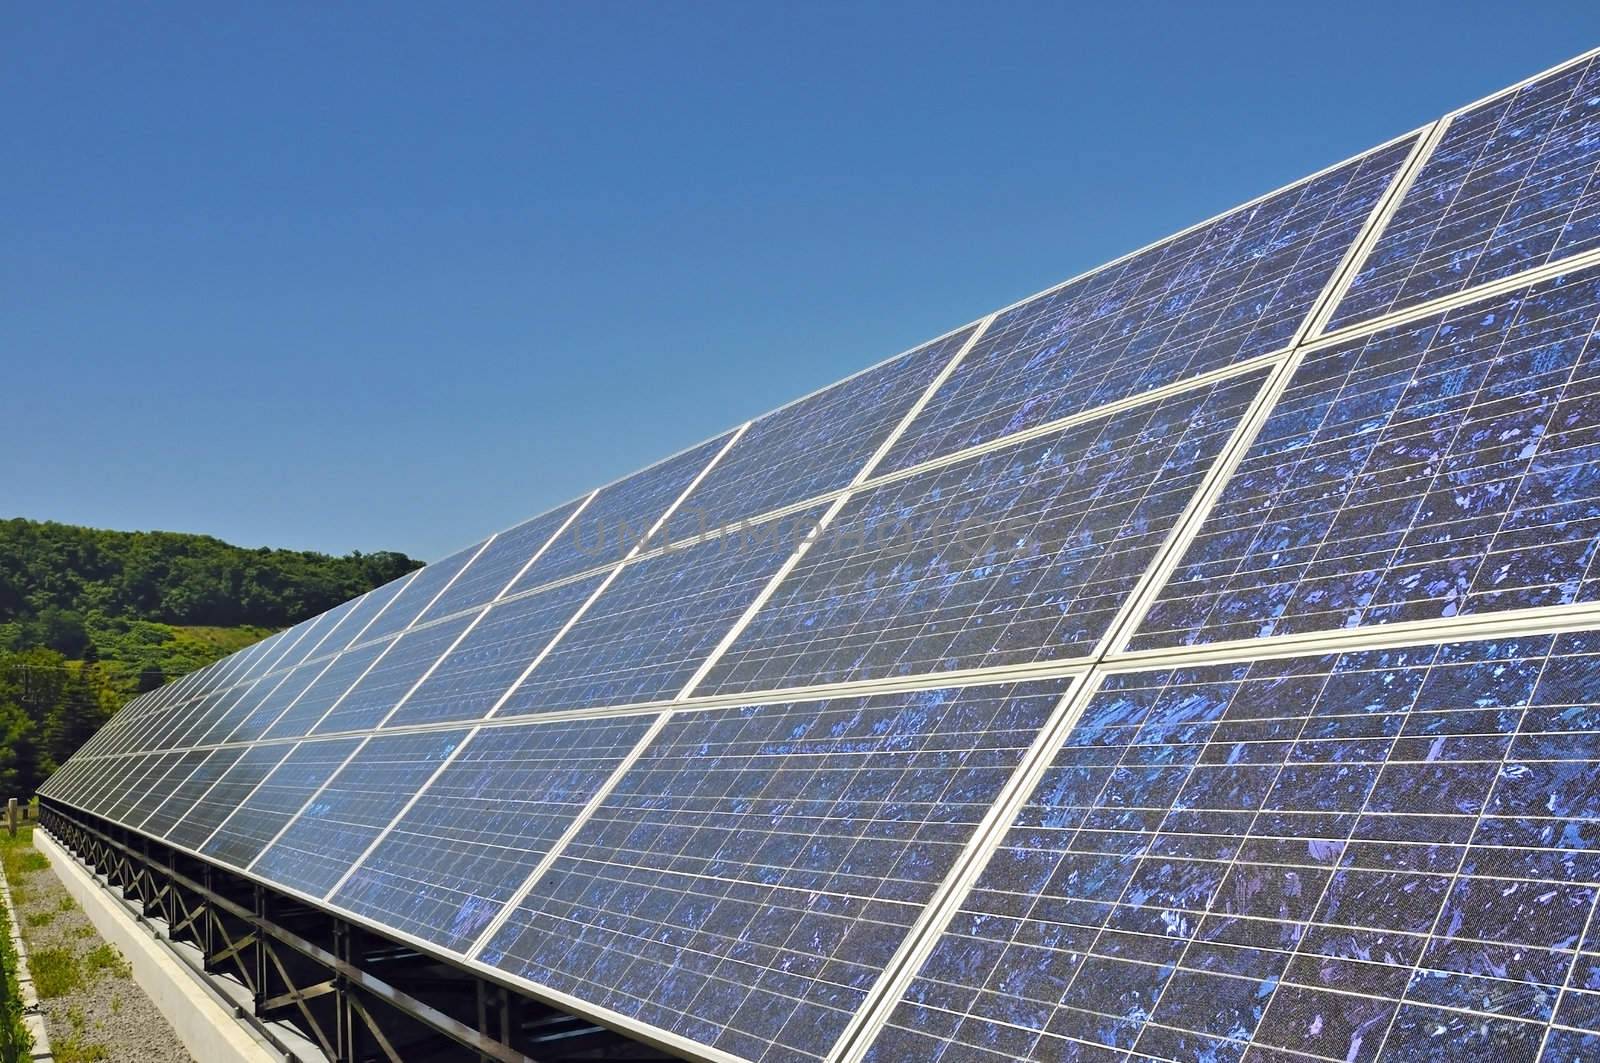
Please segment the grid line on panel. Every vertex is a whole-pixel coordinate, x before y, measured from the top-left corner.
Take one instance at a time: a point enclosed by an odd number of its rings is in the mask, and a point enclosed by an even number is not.
[[[493,705],[483,718],[492,719],[563,639],[576,625],[621,573],[624,564],[641,552],[646,541],[667,525],[674,513],[684,500],[715,467],[720,459],[737,443],[751,423],[746,422],[729,435],[728,441],[668,507],[623,560],[610,570],[602,581]]]
[[[774,573],[677,694],[675,701],[685,701],[721,658],[832,521],[848,502],[852,492],[871,479],[873,472],[994,321],[992,313],[980,321],[965,341],[869,457],[817,522],[809,535]]]
[[[705,681],[704,692],[720,694],[881,678],[894,674],[993,668],[1049,660],[1084,659],[1208,472],[1269,373],[1261,369],[1074,427],[856,495],[838,521],[843,533],[828,536],[808,555]]]
[[[1223,778],[1239,764],[1268,771],[1279,777],[1286,769],[1289,748],[1298,749],[1311,720],[1316,722],[1319,732],[1312,740],[1321,746],[1319,755],[1296,756],[1292,762],[1297,772],[1321,771],[1325,782],[1338,779],[1347,772],[1362,770],[1364,764],[1376,780],[1379,770],[1417,766],[1437,768],[1442,764],[1457,764],[1471,770],[1476,764],[1498,769],[1505,761],[1505,754],[1497,754],[1494,759],[1462,757],[1457,749],[1447,749],[1436,757],[1389,757],[1384,750],[1394,748],[1393,737],[1413,745],[1444,742],[1473,743],[1474,729],[1460,727],[1450,722],[1439,724],[1437,714],[1441,710],[1449,717],[1474,717],[1482,719],[1492,713],[1498,722],[1492,732],[1501,742],[1522,741],[1521,735],[1540,742],[1562,734],[1547,731],[1544,726],[1526,726],[1535,705],[1540,707],[1546,721],[1569,701],[1585,667],[1593,667],[1594,634],[1588,633],[1588,645],[1557,647],[1549,636],[1461,652],[1461,648],[1431,644],[1413,648],[1415,659],[1400,655],[1358,655],[1364,659],[1318,657],[1306,658],[1300,666],[1280,669],[1250,669],[1249,675],[1238,669],[1197,673],[1193,671],[1145,673],[1148,682],[1122,687],[1096,710],[1095,728],[1120,728],[1104,741],[1095,738],[1093,730],[1075,745],[1082,755],[1062,753],[1064,770],[1076,764],[1095,765],[1095,772],[1110,773],[1115,765],[1127,763],[1147,765],[1152,772],[1174,760],[1185,779],[1192,779],[1198,770],[1211,772],[1213,778]],[[1488,794],[1491,786],[1499,796],[1464,809],[1457,817],[1472,820],[1472,840],[1443,836],[1448,848],[1473,846],[1480,854],[1471,872],[1473,879],[1493,884],[1496,891],[1510,896],[1512,888],[1501,889],[1498,883],[1536,883],[1549,887],[1551,879],[1593,887],[1600,884],[1600,868],[1589,858],[1586,874],[1581,865],[1575,874],[1559,870],[1538,872],[1539,878],[1494,873],[1492,863],[1486,871],[1484,860],[1496,853],[1568,853],[1576,860],[1577,854],[1545,834],[1542,843],[1519,846],[1487,843],[1477,846],[1478,834],[1492,815],[1502,826],[1523,823],[1522,804],[1540,798],[1540,785],[1519,782],[1525,768],[1546,762],[1537,757],[1526,757],[1527,750],[1519,749],[1515,758],[1520,771],[1473,771],[1478,792]],[[1422,827],[1415,838],[1389,840],[1386,831],[1367,832],[1365,836],[1384,839],[1380,844],[1381,851],[1391,851],[1409,845],[1424,853],[1438,847],[1426,824],[1441,818],[1438,810],[1425,807],[1430,800],[1445,804],[1445,799],[1432,797],[1428,786],[1408,785],[1405,776],[1398,775],[1384,779],[1390,795],[1383,804],[1374,806],[1370,784],[1359,802],[1342,800],[1334,804],[1352,825],[1371,808],[1372,814],[1397,820],[1409,814],[1394,809],[1395,800],[1424,802],[1408,815]],[[1029,831],[1056,830],[1071,832],[1091,831],[1099,836],[1107,836],[1116,821],[1088,821],[1078,817],[1061,817],[1048,810],[1062,803],[1082,804],[1063,795],[1070,791],[1062,789],[1073,776],[1069,774],[1055,785],[1056,789],[1046,793],[1041,786],[1040,811],[1026,824],[1019,824],[1016,842],[1011,848],[1022,859],[1047,843],[1031,840]],[[982,902],[973,911],[993,911],[996,918],[1006,917],[1009,908],[995,905],[1022,902],[1019,913],[1029,912],[1037,891],[1006,871],[990,881],[984,893],[996,903]],[[1204,918],[1240,919],[1248,927],[1294,926],[1303,919],[1291,916],[1272,917],[1269,910],[1264,912],[1207,902],[1202,907],[1198,896],[1183,906],[1204,913]],[[1303,687],[1308,680],[1324,691],[1337,679],[1342,685],[1338,694],[1330,701],[1338,707],[1355,691],[1366,690],[1368,699],[1377,698],[1377,703],[1361,711],[1324,716],[1320,700],[1307,701],[1311,696]],[[1281,787],[1276,791],[1258,781],[1250,785],[1252,793],[1280,792],[1288,802],[1284,809],[1320,809],[1326,802],[1314,796],[1317,788],[1303,775],[1291,786]],[[1482,941],[1513,948],[1534,947],[1545,949],[1549,944],[1548,933],[1543,943],[1536,934],[1523,934],[1518,930],[1492,937],[1481,937],[1453,926],[1447,939],[1471,946]],[[1086,775],[1084,780],[1098,796],[1082,807],[1106,807],[1127,813],[1139,810],[1124,803],[1122,795],[1113,800],[1104,796],[1109,785],[1120,785],[1123,796],[1139,791],[1140,783],[1133,778],[1121,783],[1108,773],[1102,785]],[[1251,857],[1252,866],[1319,867],[1339,854],[1306,856],[1300,849],[1283,849],[1280,861]],[[1170,749],[1169,739],[1183,736],[1192,721],[1224,721],[1211,725],[1220,729],[1195,731],[1187,747],[1197,752],[1174,757],[1134,756],[1135,749],[1151,754]],[[1236,866],[1238,859],[1237,852],[1226,859],[1206,859],[1203,852],[1169,848],[1151,851],[1151,860],[1180,857],[1191,864],[1209,864],[1215,867]],[[1368,755],[1353,759],[1327,745],[1331,737],[1346,734],[1345,742],[1373,744],[1369,734],[1381,739],[1384,745]],[[1291,957],[1304,951],[1305,939],[1291,940],[1290,947],[1277,947],[1249,936],[1248,947],[1281,957],[1277,962],[1287,970]],[[1307,837],[1296,828],[1285,833],[1276,827],[1259,833],[1254,828],[1238,837],[1258,837],[1263,845]],[[1262,809],[1254,808],[1252,802],[1231,801],[1218,807],[1228,816],[1248,812],[1252,823],[1259,822]],[[1200,970],[1216,974],[1203,965],[1187,965],[1169,960],[1152,962],[1135,956],[1127,958],[1127,963],[1142,963],[1152,968]],[[1555,662],[1584,662],[1547,691],[1548,668]],[[1352,928],[1362,929],[1366,924],[1337,919],[1337,915],[1319,914],[1314,925],[1336,931]],[[1298,716],[1261,716],[1258,710],[1286,700],[1292,705],[1306,705]],[[1230,706],[1225,713],[1220,707],[1198,711],[1205,700],[1189,692],[1192,685],[1220,691],[1221,702],[1212,699],[1211,704]],[[1592,808],[1594,798],[1585,791],[1556,787],[1566,805],[1579,802],[1584,809]],[[1426,913],[1430,921],[1409,936],[1421,943],[1435,937],[1442,918],[1431,912]],[[1438,880],[1443,872],[1449,872],[1451,883],[1460,879],[1458,861],[1441,868],[1429,864],[1419,865]],[[1184,815],[1203,817],[1208,806],[1205,801],[1182,801]],[[994,958],[994,971],[1032,968],[1026,960],[1013,961]],[[1186,832],[1181,828],[1163,835],[1179,841],[1211,837],[1209,833]],[[1166,802],[1148,806],[1144,811],[1169,818],[1176,813]],[[1305,984],[1305,974],[1295,975],[1292,969],[1273,992],[1281,993],[1285,984]],[[938,1006],[940,998],[924,992],[915,999],[914,1007]],[[1366,993],[1367,998],[1392,1002],[1410,998],[1410,990],[1403,994],[1395,990],[1387,997]],[[1051,852],[1069,853],[1081,848],[1064,841],[1048,843]],[[1077,882],[1086,890],[1088,880],[1060,877],[1059,873],[1051,878],[1064,889]],[[1140,1008],[1140,1017],[1153,1017],[1152,1027],[1163,1025],[1154,1005]],[[1244,701],[1241,681],[1252,683],[1269,696],[1257,694]],[[1069,918],[1058,909],[1047,909],[1040,912],[1040,919],[1059,920]],[[1142,933],[1153,943],[1166,941],[1171,933],[1152,930]],[[1448,886],[1433,891],[1441,904],[1447,905],[1454,891]],[[1148,903],[1141,898],[1129,911],[1161,908],[1159,899]],[[1581,758],[1592,756],[1592,742],[1587,746],[1571,747],[1571,754]],[[1151,830],[1134,825],[1127,833],[1132,837],[1153,837]],[[1570,946],[1557,946],[1553,952],[1575,958],[1577,941]],[[1415,682],[1390,683],[1396,674],[1407,673],[1418,676]],[[1108,843],[1085,851],[1115,853],[1119,843]],[[1168,692],[1153,702],[1139,694],[1139,690]],[[1130,877],[1124,885],[1111,884],[1126,898],[1134,880]],[[1112,751],[1126,749],[1109,760],[1095,753],[1103,747]],[[1227,880],[1223,872],[1208,872],[1209,881],[1225,884]],[[1364,726],[1373,720],[1398,720],[1392,727]],[[1236,756],[1222,754],[1225,750],[1254,749],[1260,752]],[[1568,818],[1552,817],[1552,823],[1569,822],[1578,809],[1567,807]],[[1295,738],[1275,727],[1276,722],[1292,724]],[[1071,978],[1088,978],[1085,967],[1073,967]],[[1450,708],[1453,698],[1472,703],[1472,708]],[[1419,1004],[1440,1008],[1439,1000],[1418,997]],[[1503,1021],[1506,1013],[1474,1012]],[[1499,923],[1511,927],[1522,926],[1516,919],[1506,918]],[[1532,659],[1538,662],[1534,670],[1515,663]],[[1281,694],[1272,694],[1273,684],[1289,684]],[[1300,905],[1298,909],[1310,915],[1319,905]],[[1560,971],[1555,981],[1564,985],[1571,975]],[[1050,990],[1046,1004],[1066,994]],[[1128,1017],[1107,1012],[1104,1017],[1126,1022]],[[1359,861],[1340,865],[1359,869],[1368,865]],[[1583,694],[1580,687],[1578,701],[1592,701],[1592,695]],[[1016,932],[1006,932],[1006,941],[1020,940]],[[1199,752],[1215,749],[1219,755],[1207,758]],[[1139,937],[1141,933],[1132,927],[1123,936]],[[1176,780],[1166,787],[1176,794],[1180,788]],[[1115,740],[1115,733],[1127,732],[1127,741]],[[963,933],[981,933],[978,923],[970,923],[973,929]],[[1268,1013],[1269,1005],[1256,1008],[1257,1014]],[[1008,896],[1006,884],[1015,881],[1015,888]],[[1371,866],[1381,869],[1390,865],[1385,861]],[[1095,952],[1092,945],[1087,951],[1077,950],[1086,956]],[[1550,763],[1573,764],[1570,758]],[[1198,787],[1197,793],[1204,793],[1211,785]],[[1144,1052],[1146,1045],[1140,1041],[1137,1051]],[[1313,797],[1302,793],[1310,785]],[[1195,946],[1193,940],[1183,946],[1186,950]],[[1318,983],[1311,983],[1320,992],[1325,988]],[[1320,836],[1322,828],[1315,828],[1313,836]],[[1296,812],[1292,815],[1308,815],[1312,812]],[[1465,975],[1470,969],[1455,968]],[[1218,1036],[1214,1029],[1205,1036]],[[1504,988],[1509,989],[1516,983],[1508,982]],[[1053,1035],[1057,1030],[1053,1024],[1049,1028]],[[1028,1054],[1018,1047],[1017,1055]],[[952,959],[958,954],[950,953],[946,961]],[[1028,1035],[1039,1032],[1037,1025]],[[1221,727],[1233,728],[1224,734]],[[1261,985],[1259,974],[1253,979]],[[1576,647],[1578,657],[1570,652]],[[1342,838],[1348,828],[1338,833]],[[1342,1059],[1343,1050],[1335,1055]],[[903,1042],[899,1047],[909,1051]],[[1189,792],[1185,782],[1183,792]]]
[[[530,871],[522,883],[483,930],[463,951],[464,955],[476,959],[515,911],[525,901],[537,884],[597,810],[611,794],[665,727],[673,712],[669,710],[659,713],[626,756],[620,761],[542,858]]]
[[[1125,599],[1097,643],[1089,670],[1059,709],[1060,720],[1044,729],[1063,743],[1103,680],[1100,663],[1132,631],[1163,585],[1159,570],[1181,558],[1185,541],[1194,534],[1227,481],[1229,471],[1240,460],[1291,377],[1298,352],[1293,344],[1264,386],[1254,405],[1237,423],[1201,485],[1148,565],[1135,592]],[[987,866],[1013,819],[1032,792],[1026,780],[1042,778],[1055,754],[1055,746],[1046,744],[1022,763],[995,805],[1010,808],[1010,816],[971,844],[960,874],[947,880],[945,892],[928,905],[925,922],[916,935],[909,935],[900,960],[880,980],[881,989],[858,1010],[853,1023],[829,1055],[829,1059],[860,1063],[983,868]],[[1373,206],[1346,253],[1294,332],[1294,343],[1302,343],[1348,285],[1386,216],[1426,157],[1438,124],[1414,140],[1411,150]]]
[[[1129,608],[1107,631],[1094,656],[1097,662],[1127,647],[1234,474],[1273,413],[1305,357],[1303,344],[1319,330],[1321,323],[1342,298],[1389,217],[1401,201],[1440,137],[1446,124],[1441,119],[1419,136],[1346,254],[1295,333],[1294,342],[1265,385],[1257,403],[1246,413],[1207,482],[1198,490],[1164,547],[1144,574],[1143,582],[1130,599]]]
[[[888,462],[892,466],[912,464],[945,450],[959,449],[1043,419],[1284,347],[1294,336],[1407,153],[1412,136],[1362,155],[1325,179],[1306,179],[1262,204],[1234,210],[1192,236],[1172,238],[1120,266],[1111,266],[1004,314]]]
[[[333,884],[322,895],[324,901],[332,898],[345,884],[361,865],[391,833],[397,823],[405,817],[434,783],[456,760],[481,731],[472,727],[439,763],[435,769],[404,803],[386,826],[382,827],[374,838],[355,858]]]
[[[683,500],[716,465],[721,458],[739,439],[748,427],[748,423],[731,433],[728,440],[680,493],[651,527],[650,531],[646,533],[646,539],[666,524]],[[369,743],[374,735],[361,739],[361,744],[354,749],[343,765],[325,780],[322,785],[302,805],[299,811],[288,819],[273,838],[261,849],[256,858],[250,863],[251,868],[287,834],[324,791],[330,782],[352,762]],[[599,585],[590,597],[577,611],[567,624],[556,634],[524,672],[522,676],[508,688],[506,692],[487,715],[485,719],[493,717],[498,708],[514,693],[517,687],[548,653],[561,638],[563,634],[573,626],[589,605],[602,594],[616,573],[620,571],[622,565],[618,565],[610,577]],[[425,787],[419,787],[418,791],[405,806],[388,819],[387,823],[380,828],[376,838],[368,849],[367,853],[376,848],[377,844],[389,835],[395,826],[415,801]],[[416,680],[407,691],[407,697],[426,677],[461,639],[488,611],[488,607],[483,607],[473,621],[450,645],[424,674]],[[469,744],[475,729],[467,734],[463,741],[457,744],[446,757],[444,762],[430,778],[435,778],[460,751],[462,747]],[[348,878],[348,873],[334,885],[333,889],[326,892],[323,897],[331,895]],[[386,713],[384,719],[388,718],[405,701],[403,696],[400,701]],[[408,732],[395,731],[389,733],[398,736]],[[479,549],[479,554],[487,547],[488,541]],[[395,638],[396,643],[406,632],[402,632]],[[356,865],[352,864],[349,870],[353,871]],[[467,566],[463,566],[462,572],[470,565],[470,560]],[[443,594],[448,585],[438,593]],[[437,599],[438,595],[429,602]],[[425,606],[423,612],[427,611]],[[475,559],[478,554],[474,554]]]
[[[1595,337],[1600,328],[1600,270],[1592,269],[1308,356],[1286,395],[1132,645],[1140,649],[1181,641],[1199,642],[1593,600],[1597,592],[1591,560],[1595,497],[1586,455],[1594,448]]]
[[[1032,748],[1025,754],[963,851],[906,936],[825,1058],[843,1063],[854,1063],[869,1048],[874,1032],[912,978],[983,867],[987,857],[1049,765],[1052,752],[1070,733],[1100,681],[1092,672],[1078,679],[1064,694],[1051,718],[1040,730]]]
[[[1447,116],[1451,128],[1356,281],[1335,318],[1341,325],[1508,275],[1594,247],[1600,239],[1600,205],[1593,193],[1600,162],[1593,126],[1600,113],[1600,74],[1591,55],[1567,63],[1526,83]]]
[[[489,946],[499,970],[563,992],[578,980],[592,1006],[608,1006],[618,993],[644,1004],[634,977],[680,970],[659,953],[682,954],[684,983],[650,1023],[724,1048],[753,1037],[771,1048],[820,1058],[872,973],[884,963],[945,873],[1063,697],[1065,682],[981,686],[916,696],[729,707],[717,713],[681,713],[584,829],[585,842],[570,842],[540,888]],[[587,939],[582,928],[598,918],[613,975],[640,955],[637,972],[621,980],[585,975],[587,960],[554,959]],[[610,902],[608,867],[623,871],[633,899]],[[548,917],[567,929],[557,940],[526,933]],[[713,906],[679,924],[666,913],[679,904]],[[685,930],[658,940],[650,926],[664,921]],[[635,831],[678,836],[664,848]],[[777,1009],[767,1021],[752,1018],[765,999]],[[721,995],[724,1003],[689,1003],[689,996]],[[726,1038],[705,1036],[706,1024],[721,1026]],[[815,967],[817,990],[800,985]],[[701,879],[718,883],[702,891],[691,884]],[[555,976],[535,974],[548,961]]]
[[[370,734],[354,740],[354,745],[338,764],[309,794],[300,804],[298,809],[284,818],[283,822],[256,852],[252,858],[244,862],[244,870],[250,872],[267,852],[285,835],[301,814],[325,792],[332,780],[340,774],[376,736]],[[272,777],[270,773],[256,788],[257,791]],[[226,825],[226,820],[217,830]]]

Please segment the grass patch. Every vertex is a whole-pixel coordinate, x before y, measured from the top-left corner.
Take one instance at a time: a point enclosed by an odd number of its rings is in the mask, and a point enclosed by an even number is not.
[[[4,904],[0,902],[0,1060],[22,1060],[28,1058],[33,1048],[32,1036],[23,1023],[23,1013],[17,976],[19,967],[9,932],[9,917]]]
[[[61,898],[58,904],[58,910],[62,912],[68,912],[76,910],[79,906],[69,894]]]
[[[64,996],[83,984],[83,972],[81,964],[72,949],[63,947],[52,947],[30,953],[30,967],[37,993],[40,998],[50,999]]]
[[[48,926],[54,919],[56,913],[48,911],[27,914],[24,919],[26,926],[33,928],[37,928]]]
[[[108,1046],[97,1042],[86,1042],[75,1034],[65,1039],[52,1044],[55,1063],[103,1063],[111,1058]]]
[[[124,978],[131,976],[131,967],[118,950],[109,943],[103,943],[83,955],[82,961],[85,972],[90,979],[103,974]]]

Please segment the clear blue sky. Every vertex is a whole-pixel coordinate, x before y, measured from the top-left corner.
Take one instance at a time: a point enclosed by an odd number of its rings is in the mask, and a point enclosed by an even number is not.
[[[106,526],[207,532],[246,545],[403,550],[428,560],[969,319],[1349,155],[1600,42],[1600,6],[1589,2],[1345,4],[794,4],[784,8],[739,4],[9,5],[0,16],[0,125],[6,140],[0,172],[0,416],[6,456],[0,513]]]

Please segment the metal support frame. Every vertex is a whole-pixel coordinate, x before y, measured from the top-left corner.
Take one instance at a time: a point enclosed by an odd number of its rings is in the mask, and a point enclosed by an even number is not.
[[[120,895],[130,911],[190,967],[213,981],[226,979],[243,986],[252,995],[251,1011],[235,1006],[235,1012],[291,1059],[297,1058],[269,1024],[283,1021],[298,1030],[335,1063],[427,1063],[453,1061],[561,1063],[578,1060],[650,1061],[671,1058],[659,1049],[522,995],[516,989],[388,938],[233,872],[99,818],[44,801],[40,805],[39,826]],[[201,957],[196,963],[179,943],[195,946]]]

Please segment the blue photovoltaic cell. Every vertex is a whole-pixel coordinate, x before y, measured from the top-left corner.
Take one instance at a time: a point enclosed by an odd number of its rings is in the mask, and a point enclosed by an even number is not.
[[[1600,270],[1593,269],[1314,353],[1302,364],[1132,642],[1133,648],[1204,642],[1596,600],[1600,582],[1592,568],[1600,522],[1600,376],[1590,338],[1600,317]]]
[[[481,933],[644,733],[653,718],[637,716],[488,729],[473,738],[357,869],[330,902],[391,927],[460,953]]]
[[[1452,119],[1441,142],[1424,165],[1333,316],[1330,327],[1339,327],[1446,296],[1600,246],[1600,95],[1600,60],[1590,58]]]
[[[314,896],[324,896],[417,792],[467,733],[462,730],[374,737],[366,743],[293,820],[288,829],[249,867],[255,874]]]
[[[684,520],[716,528],[847,486],[972,334],[974,328],[968,327],[756,420],[683,504]]]
[[[722,694],[1068,658],[1088,654],[1147,566],[1265,378],[1257,371],[879,486],[852,499],[709,673],[696,694]]]
[[[681,713],[666,725],[484,950],[482,959],[510,973],[704,1044],[759,1061],[821,1059],[833,1044],[1070,683],[1057,680]]]
[[[571,502],[520,524],[496,536],[466,571],[417,620],[424,622],[485,604],[493,600],[508,587],[521,570],[561,527],[579,504],[581,500]]]
[[[1410,149],[1410,137],[1001,313],[884,459],[880,472],[898,469],[1286,346],[1308,313]]]
[[[113,791],[121,779],[141,757],[119,753],[97,763],[96,768],[70,790],[63,798],[75,806],[97,814],[102,804],[102,796]]]
[[[437,662],[472,621],[473,616],[467,613],[424,628],[410,630],[399,638],[312,729],[313,735],[373,729],[395,708],[430,668]]]
[[[1534,1060],[1549,1021],[1596,1031],[1600,939],[1591,916],[1600,883],[1599,637],[1585,634],[1377,651],[1111,677],[1097,693],[893,1014],[868,1059],[965,1061],[1147,1059]],[[1292,1049],[1292,1056],[1243,1050]]]
[[[240,798],[237,806],[200,850],[204,854],[240,868],[249,865],[278,832],[359,745],[359,738],[301,742],[252,790]]]
[[[188,747],[208,744],[208,739],[219,741],[231,733],[248,713],[252,705],[251,694],[257,688],[255,683],[248,682],[230,686],[219,698],[213,709],[202,717],[190,720],[173,738],[173,744],[179,747]]]
[[[186,744],[200,746],[217,744],[229,738],[250,715],[260,702],[278,683],[282,677],[275,675],[267,675],[259,679],[239,684],[231,692],[231,700],[226,709],[215,717],[205,729],[193,728],[186,739]]]
[[[341,604],[314,619],[315,627],[302,639],[271,665],[274,671],[299,664],[309,659],[326,657],[330,642],[339,640],[342,624],[358,602],[354,599]]]
[[[142,830],[144,821],[161,806],[175,799],[177,793],[209,754],[203,751],[191,751],[172,755],[173,759],[162,761],[163,770],[152,771],[136,786],[131,789],[128,796],[132,800],[119,811],[119,820]]]
[[[491,607],[485,617],[457,644],[384,726],[388,728],[485,717],[600,584],[604,576],[594,575]]]
[[[667,700],[676,697],[694,673],[815,524],[821,507],[773,521],[753,530],[754,537],[739,533],[700,541],[630,563],[516,689],[496,715],[505,716]]]
[[[363,644],[402,630],[415,622],[432,601],[446,589],[464,568],[468,568],[479,551],[481,544],[466,549],[425,567],[417,572],[414,579],[395,598],[388,608],[376,617],[359,639]]]
[[[364,642],[373,641],[377,636],[367,630],[376,618],[387,613],[389,604],[413,580],[420,577],[420,570],[391,581],[354,600],[354,604],[347,619],[319,650],[319,656],[325,656],[346,649],[358,641]]]
[[[298,694],[261,736],[270,739],[303,737],[327,714],[376,661],[388,652],[394,640],[365,643],[319,664],[320,670],[315,679]]]
[[[725,446],[730,436],[723,435],[601,489],[565,530],[507,593],[517,593],[620,561],[673,504]],[[669,530],[672,539],[696,534],[699,528],[674,524]]]
[[[177,763],[184,754],[177,752],[144,754],[136,768],[120,780],[115,790],[109,790],[98,799],[97,813],[115,821],[126,823],[135,822],[144,815],[130,816],[140,801],[148,799],[155,786]]]
[[[146,820],[138,824],[142,831],[162,838],[190,809],[234,764],[243,752],[242,747],[204,752],[192,752],[185,755],[184,762],[190,764],[192,769],[181,776],[182,782],[174,786],[163,783],[163,796]]]
[[[222,823],[290,752],[292,747],[285,745],[258,745],[242,749],[242,754],[231,763],[209,791],[199,796],[176,823],[164,835],[166,841],[196,851]]]
[[[212,741],[244,742],[258,740],[323,673],[329,662],[319,660],[306,663],[284,674],[276,680],[270,675],[256,685],[238,707],[246,712],[233,730],[223,737],[213,734],[209,736]]]

